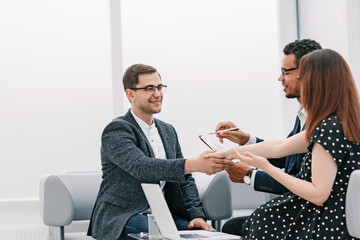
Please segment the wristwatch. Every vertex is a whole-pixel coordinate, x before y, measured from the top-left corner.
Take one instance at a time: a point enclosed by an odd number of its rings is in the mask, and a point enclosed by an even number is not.
[[[250,185],[251,181],[251,174],[253,170],[256,170],[256,168],[252,167],[250,168],[249,168],[245,175],[244,174],[243,180],[245,184]]]

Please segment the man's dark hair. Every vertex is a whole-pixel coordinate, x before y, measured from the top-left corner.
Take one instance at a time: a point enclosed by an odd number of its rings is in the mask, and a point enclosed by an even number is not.
[[[157,71],[155,68],[148,65],[142,64],[135,64],[129,67],[128,67],[123,76],[123,82],[124,90],[135,87],[138,83],[139,81],[138,76],[142,74],[157,73]],[[160,78],[161,80],[161,77],[159,73],[158,73]]]
[[[313,40],[309,39],[304,39],[300,40],[297,40],[286,45],[283,50],[283,53],[286,55],[294,54],[296,58],[296,62],[295,63],[298,68],[300,60],[304,55],[305,55],[315,50],[322,49],[321,45],[317,42]]]

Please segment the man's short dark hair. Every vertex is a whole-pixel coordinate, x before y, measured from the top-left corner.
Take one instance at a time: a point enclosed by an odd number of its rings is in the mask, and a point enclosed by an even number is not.
[[[138,76],[142,74],[143,74],[157,73],[157,70],[153,67],[148,65],[142,64],[135,64],[129,67],[128,67],[123,76],[123,82],[124,90],[135,87],[137,85],[139,81]],[[161,80],[161,77],[159,73],[158,73],[160,78]]]
[[[294,54],[296,58],[296,62],[295,63],[298,68],[300,60],[304,55],[305,55],[315,50],[322,49],[321,45],[317,42],[313,40],[309,39],[304,39],[300,40],[297,40],[286,45],[283,50],[283,53],[286,55]]]

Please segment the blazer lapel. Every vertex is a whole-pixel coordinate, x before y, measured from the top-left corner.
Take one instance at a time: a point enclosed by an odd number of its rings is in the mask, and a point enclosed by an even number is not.
[[[138,124],[133,116],[130,111],[129,109],[128,112],[124,115],[124,119],[136,127],[140,133],[140,134],[146,143],[149,154],[151,158],[155,158],[155,156],[151,146],[146,136],[139,125]]]

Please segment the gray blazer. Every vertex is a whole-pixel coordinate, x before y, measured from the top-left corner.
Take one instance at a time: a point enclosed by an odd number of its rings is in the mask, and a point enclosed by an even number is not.
[[[169,124],[157,119],[154,119],[165,148],[167,159],[156,159],[149,142],[129,110],[125,116],[119,117],[113,120],[104,130],[102,136],[101,155],[103,178],[91,218],[88,234],[97,239],[106,240],[106,239],[113,240],[119,238],[128,219],[135,214],[139,213],[149,208],[146,198],[141,187],[141,183],[159,183],[159,181],[167,181],[164,188],[165,192],[165,197],[171,212],[176,215],[189,220],[199,217],[205,218],[194,180],[191,175],[184,175],[184,168],[185,160],[182,154],[175,129]]]

